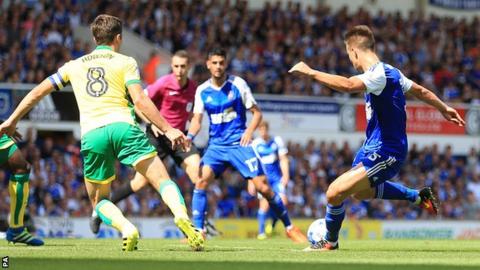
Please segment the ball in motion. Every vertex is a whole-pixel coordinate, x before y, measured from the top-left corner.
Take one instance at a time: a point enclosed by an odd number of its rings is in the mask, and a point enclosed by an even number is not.
[[[307,237],[310,243],[313,244],[317,243],[319,241],[325,237],[326,233],[326,223],[324,218],[322,218],[314,221],[309,227],[307,233]]]

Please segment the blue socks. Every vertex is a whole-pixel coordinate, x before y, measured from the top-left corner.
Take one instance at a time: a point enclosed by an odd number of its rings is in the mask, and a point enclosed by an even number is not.
[[[269,208],[269,213],[270,217],[272,220],[272,228],[274,228],[278,220],[278,218],[274,212],[270,209]]]
[[[408,188],[400,184],[389,181],[386,181],[376,187],[375,198],[379,199],[390,200],[407,200],[413,203],[415,203],[419,197],[419,192],[414,189]],[[337,206],[334,206],[330,204],[327,205],[327,212],[325,218],[326,222],[327,232],[325,238],[327,241],[334,242],[338,241],[338,235],[343,221],[345,217],[345,208],[343,203]]]
[[[379,199],[390,200],[407,200],[413,203],[416,202],[419,195],[418,191],[414,189],[408,188],[398,183],[395,183],[390,181],[386,181],[376,187],[375,198]]]
[[[207,199],[206,192],[205,190],[195,189],[193,193],[192,202],[192,216],[193,224],[196,228],[201,229],[203,229],[204,225],[205,215],[207,208]]]
[[[261,210],[258,210],[257,216],[259,224],[259,228],[258,230],[259,234],[265,234],[265,226],[267,217],[267,213]]]
[[[334,242],[338,241],[338,235],[343,221],[345,217],[345,208],[343,203],[337,206],[334,206],[330,204],[327,204],[327,212],[325,217],[327,232],[325,238],[327,241]]]
[[[289,216],[288,217],[288,212],[281,199],[279,195],[275,193],[274,197],[268,201],[270,208],[275,214],[283,223],[286,229],[287,228],[291,226],[291,222]]]

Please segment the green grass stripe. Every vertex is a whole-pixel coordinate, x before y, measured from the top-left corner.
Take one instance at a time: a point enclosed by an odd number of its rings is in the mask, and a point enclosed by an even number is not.
[[[16,260],[10,256],[10,264],[17,266],[11,269],[57,269],[62,270],[66,269],[73,270],[95,269],[114,270],[150,269],[175,270],[226,270],[243,270],[247,269],[264,270],[282,270],[286,269],[317,270],[395,270],[427,270],[431,269],[442,270],[473,270],[479,268],[468,266],[460,266],[456,267],[450,266],[436,266],[432,268],[428,265],[420,265],[400,264],[396,265],[386,264],[354,264],[330,263],[326,262],[322,263],[294,263],[288,262],[284,263],[274,262],[223,262],[220,260],[216,262],[186,261],[165,261],[143,260],[133,260],[123,261],[107,259],[92,261],[80,259],[47,259],[37,260],[29,258]],[[130,257],[130,255],[123,252],[125,257]]]
[[[319,253],[306,253],[301,251],[306,245],[293,244],[290,240],[279,237],[262,241],[253,239],[243,240],[232,240],[222,239],[207,240],[205,252],[192,252],[188,245],[177,240],[139,239],[138,251],[126,253],[122,251],[122,239],[45,239],[45,247],[27,247],[23,245],[7,245],[6,241],[0,241],[0,253],[10,257],[10,265],[12,269],[110,269],[114,270],[127,269],[184,269],[207,270],[226,269],[230,270],[243,269],[266,269],[270,270],[301,269],[340,270],[347,269],[364,270],[375,270],[386,269],[390,270],[469,269],[480,269],[480,240],[358,240],[340,241],[341,249],[333,252]]]

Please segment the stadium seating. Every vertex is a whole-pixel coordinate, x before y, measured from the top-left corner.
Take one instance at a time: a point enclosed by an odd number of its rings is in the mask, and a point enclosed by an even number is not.
[[[72,138],[63,141],[50,137],[34,140],[29,132],[20,146],[32,166],[31,178],[30,213],[35,216],[90,216],[91,208],[84,186],[79,148],[79,143]],[[416,187],[427,185],[433,185],[441,201],[441,219],[478,219],[480,215],[480,160],[478,156],[478,149],[472,149],[468,156],[452,156],[452,148],[440,149],[435,145],[421,149],[414,145],[410,149],[407,162],[397,180],[409,186]],[[289,209],[292,216],[299,217],[316,217],[324,215],[325,193],[328,183],[345,170],[349,169],[357,146],[347,144],[339,145],[323,141],[311,141],[304,145],[289,142],[291,180],[288,187]],[[245,182],[238,173],[228,170],[223,174],[222,179],[211,186],[211,214],[216,217],[252,217],[256,215],[257,200],[246,192]],[[361,219],[371,217],[381,219],[399,218],[403,219],[430,218],[427,213],[404,202],[381,201],[361,202],[352,199],[348,201],[349,217]],[[127,215],[140,216],[161,216],[170,213],[155,191],[148,187],[119,205]],[[192,187],[186,175],[170,161],[169,171],[185,194],[186,203],[190,206]],[[114,189],[133,178],[133,171],[118,164],[117,180],[113,182]],[[8,176],[4,171],[0,171],[0,182],[6,187]],[[0,209],[5,209],[4,213],[8,213],[8,201],[0,201]],[[1,192],[7,192],[4,187]]]
[[[298,81],[285,73],[297,59],[308,59],[308,63],[315,68],[344,75],[355,74],[348,62],[340,34],[348,27],[355,24],[367,24],[373,26],[377,41],[377,50],[382,59],[402,69],[407,76],[435,91],[446,100],[480,104],[480,68],[478,40],[479,19],[470,22],[432,16],[428,17],[413,15],[402,18],[400,14],[386,13],[371,14],[361,9],[348,17],[346,8],[335,13],[323,6],[309,8],[304,11],[297,5],[266,5],[263,10],[253,11],[247,9],[246,1],[227,1],[228,5],[214,1],[138,1],[134,2],[88,1],[81,5],[76,1],[45,2],[28,1],[8,6],[8,12],[0,14],[0,81],[36,83],[55,70],[58,66],[91,50],[90,46],[73,39],[72,30],[79,24],[87,24],[100,12],[107,12],[121,17],[126,23],[126,27],[155,44],[167,50],[187,49],[193,56],[198,65],[203,65],[205,52],[216,43],[229,48],[231,59],[230,71],[247,79],[254,92],[292,95],[315,95],[328,96],[335,95],[332,91],[314,82]],[[200,71],[195,74],[195,79],[203,80],[206,74]]]

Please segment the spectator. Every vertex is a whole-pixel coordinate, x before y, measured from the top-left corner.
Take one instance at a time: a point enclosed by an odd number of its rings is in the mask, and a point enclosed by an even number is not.
[[[377,40],[377,51],[384,60],[404,69],[407,76],[430,88],[448,100],[476,103],[480,103],[480,55],[478,47],[480,21],[476,18],[468,22],[447,17],[423,16],[413,11],[404,17],[399,14],[381,12],[373,14],[361,8],[349,16],[346,7],[334,13],[330,8],[321,4],[304,8],[301,3],[267,4],[259,11],[248,10],[246,0],[238,0],[233,4],[228,1],[156,1],[114,2],[102,0],[98,1],[85,1],[81,6],[74,1],[56,2],[52,5],[41,1],[29,6],[24,3],[10,3],[0,15],[0,80],[14,82],[39,82],[64,62],[81,56],[92,49],[73,41],[72,32],[79,24],[88,25],[99,12],[108,12],[121,17],[125,23],[125,27],[167,51],[186,49],[196,58],[191,61],[203,67],[205,52],[214,45],[219,44],[228,48],[231,59],[230,72],[247,79],[254,92],[293,95],[316,95],[323,96],[342,95],[312,82],[301,81],[288,75],[287,70],[300,59],[305,60],[314,68],[349,76],[357,73],[350,66],[339,34],[353,24],[367,24],[373,27]],[[20,48],[13,45],[21,41]],[[36,70],[35,74],[27,70]],[[147,82],[153,80],[147,76]]]

